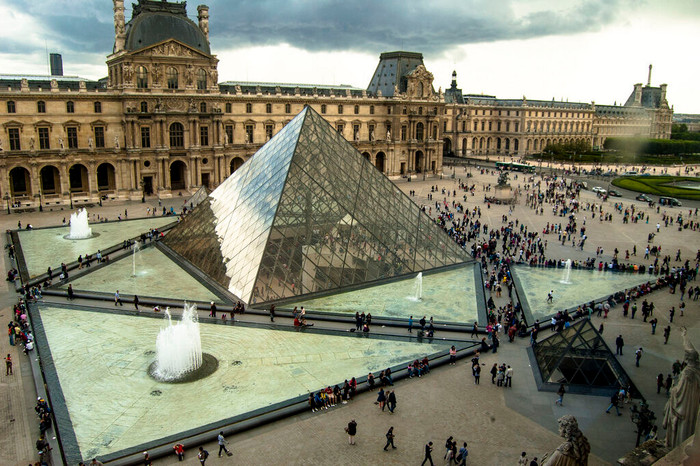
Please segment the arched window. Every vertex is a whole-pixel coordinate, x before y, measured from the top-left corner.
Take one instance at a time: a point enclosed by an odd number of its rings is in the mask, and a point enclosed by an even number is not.
[[[207,74],[205,70],[201,68],[197,70],[197,89],[202,90],[206,89],[207,87]]]
[[[178,89],[178,74],[177,70],[173,67],[169,67],[167,70],[166,74],[167,84],[168,89]]]
[[[46,106],[44,101],[38,101],[37,104],[37,112],[40,113],[46,113]]]
[[[184,147],[184,129],[182,123],[175,122],[170,125],[170,146],[178,148]]]
[[[66,112],[69,113],[73,113],[75,112],[75,108],[74,103],[75,102],[69,101],[67,102],[66,103]]]
[[[202,113],[206,113],[207,109],[207,106],[205,102],[201,102],[200,105],[200,112]]]
[[[142,101],[140,104],[140,111],[143,113],[147,113],[148,111],[148,105],[146,101]]]
[[[419,122],[416,125],[416,139],[421,142],[424,138],[424,128],[423,123]]]
[[[137,88],[143,89],[148,88],[148,71],[146,67],[142,66],[138,66],[136,72]]]

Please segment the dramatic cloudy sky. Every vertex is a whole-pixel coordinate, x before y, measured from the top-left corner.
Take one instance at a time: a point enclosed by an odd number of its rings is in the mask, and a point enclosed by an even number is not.
[[[212,51],[220,57],[219,74],[221,80],[237,80],[345,84],[366,88],[382,51],[405,50],[423,52],[427,68],[435,75],[435,87],[449,87],[452,69],[457,71],[459,84],[465,92],[490,94],[505,98],[558,99],[609,104],[624,102],[636,82],[646,83],[649,63],[653,64],[652,84],[668,83],[668,99],[677,112],[700,113],[700,94],[697,87],[700,65],[695,52],[700,41],[700,1],[696,0],[244,0],[205,0],[210,7]],[[65,73],[99,79],[106,74],[104,59],[113,45],[112,1],[104,0],[0,0],[0,73],[47,73],[46,50],[63,53]],[[188,13],[196,21],[196,2],[189,2]],[[127,0],[127,20],[131,14],[131,2]]]

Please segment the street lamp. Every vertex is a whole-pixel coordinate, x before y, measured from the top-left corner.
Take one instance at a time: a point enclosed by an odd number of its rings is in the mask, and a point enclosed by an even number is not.
[[[7,205],[7,213],[9,214],[11,213],[10,208],[10,202],[9,202],[11,198],[10,197],[8,193],[5,193],[4,197],[2,198],[6,201]]]

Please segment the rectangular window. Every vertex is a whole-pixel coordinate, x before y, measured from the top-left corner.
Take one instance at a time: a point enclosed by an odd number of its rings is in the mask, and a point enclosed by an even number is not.
[[[66,104],[66,109],[67,113],[74,113],[75,111],[74,103],[72,101],[68,101]]]
[[[497,124],[497,131],[499,131],[500,133],[501,129],[501,123],[500,120]]]
[[[371,141],[375,140],[375,125],[369,125],[369,135]]]
[[[13,101],[8,101],[7,104],[7,113],[15,113],[16,111],[15,102]]]
[[[287,103],[286,105],[285,103],[285,113],[289,114],[290,112],[291,114],[291,104]]]
[[[140,128],[141,136],[141,147],[144,148],[149,148],[151,147],[150,140],[150,127],[142,127]]]
[[[343,105],[341,104],[342,105],[338,105],[338,114],[343,114]]]
[[[253,135],[254,137],[253,129],[254,129],[253,125],[246,125],[245,129],[246,133],[246,143],[252,143],[254,142]]]
[[[474,129],[472,129],[476,132],[478,129],[478,122],[476,121],[474,121]]]
[[[407,139],[407,126],[402,126],[401,129],[401,140],[404,141]]]
[[[227,113],[231,113],[232,111],[232,107],[231,103],[226,103],[225,106],[225,112]]]
[[[42,128],[38,128],[38,132],[39,144],[40,149],[50,149],[49,128],[45,127],[40,127]]]
[[[492,122],[489,121],[488,126],[488,130],[491,131],[492,131]]]
[[[78,147],[78,143],[77,128],[75,127],[69,127],[67,128],[66,129],[66,134],[67,138],[68,148],[73,149],[77,148]]]
[[[359,124],[354,124],[353,127],[353,141],[359,141],[359,134],[360,128]]]
[[[322,104],[321,107],[321,113],[324,114],[326,113],[326,104]]]
[[[344,125],[342,124],[338,124],[336,128],[338,133],[340,133],[342,134],[344,130]]]
[[[101,102],[94,102],[94,112],[97,113],[102,113],[102,109]]]
[[[481,131],[485,131],[485,122],[482,121],[481,124]]]
[[[506,132],[509,132],[510,130],[510,122],[506,122]]]
[[[267,105],[266,103],[266,113],[271,114],[272,112],[272,104],[268,103]]]
[[[246,103],[246,113],[252,113],[252,104],[250,103]]]
[[[98,148],[104,148],[105,146],[105,140],[104,127],[98,126],[94,128],[95,147]]]
[[[514,125],[514,131],[517,133],[519,130],[519,122],[515,122]]]
[[[201,126],[200,129],[200,146],[208,146],[209,144],[209,127],[207,126]]]
[[[9,128],[8,131],[10,150],[15,151],[21,150],[20,139],[20,133],[19,128]]]
[[[445,120],[443,123],[443,133],[446,133],[447,131],[447,123]]]
[[[225,130],[227,141],[228,145],[229,144],[233,143],[233,125],[226,125]]]
[[[273,126],[272,124],[269,124],[265,125],[266,140],[268,141],[272,138],[273,134]]]

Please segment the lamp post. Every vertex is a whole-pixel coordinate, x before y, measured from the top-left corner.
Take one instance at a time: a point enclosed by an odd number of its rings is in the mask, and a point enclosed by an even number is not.
[[[7,205],[7,213],[9,214],[11,213],[10,208],[10,202],[9,202],[11,198],[10,198],[9,194],[5,193],[4,197],[2,198],[6,201]]]
[[[70,208],[73,209],[73,205],[72,192],[69,187],[69,194],[70,204]]]
[[[42,212],[43,212],[43,208],[42,193],[41,188],[39,191],[39,211]]]

